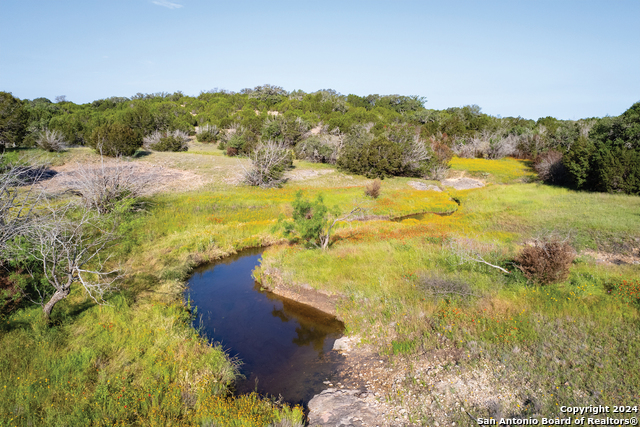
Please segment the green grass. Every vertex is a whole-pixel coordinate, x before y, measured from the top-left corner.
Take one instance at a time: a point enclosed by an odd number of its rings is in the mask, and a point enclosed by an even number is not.
[[[526,162],[515,160],[454,159],[452,167],[497,184],[480,189],[441,193],[416,191],[407,185],[409,178],[384,179],[381,198],[374,200],[363,196],[366,179],[341,173],[330,166],[296,162],[297,170],[331,170],[327,174],[286,184],[283,188],[266,190],[232,186],[221,179],[237,171],[238,160],[219,155],[219,150],[210,146],[194,148],[207,153],[156,153],[134,160],[184,168],[214,180],[197,192],[157,195],[147,200],[147,212],[131,215],[120,228],[125,238],[117,245],[114,262],[121,262],[129,274],[120,292],[109,299],[110,306],[97,307],[78,290],[54,309],[53,327],[44,327],[38,307],[28,306],[0,319],[0,425],[108,424],[189,425],[208,423],[256,427],[284,417],[301,420],[301,409],[279,406],[253,395],[231,398],[226,394],[235,366],[220,348],[208,346],[190,326],[190,314],[181,301],[184,282],[194,267],[250,247],[270,245],[286,241],[275,227],[278,216],[291,216],[291,203],[300,189],[309,199],[323,193],[326,206],[338,205],[344,213],[359,203],[371,214],[399,220],[340,223],[329,251],[303,249],[301,245],[275,245],[264,253],[262,268],[278,268],[286,281],[306,284],[342,296],[338,311],[348,330],[393,358],[420,359],[431,352],[456,350],[458,370],[483,371],[486,364],[499,361],[509,374],[487,371],[492,378],[518,391],[514,413],[526,414],[531,400],[546,417],[557,413],[556,404],[631,404],[638,399],[640,363],[638,304],[618,296],[621,279],[631,282],[640,278],[637,266],[599,266],[587,257],[578,257],[566,282],[541,288],[529,284],[516,272],[507,276],[490,267],[475,263],[460,264],[446,244],[452,239],[471,239],[487,246],[486,259],[514,271],[509,263],[523,242],[539,233],[553,230],[570,237],[575,248],[627,253],[640,239],[638,228],[639,197],[578,192],[532,183],[517,183],[533,176]],[[469,283],[473,297],[432,299],[420,282],[423,273]],[[73,149],[64,154],[66,161],[96,157],[88,149]],[[428,398],[434,390],[425,388],[413,391]],[[430,420],[428,413],[412,413],[414,417]],[[487,414],[488,408],[473,408],[478,415]]]
[[[534,399],[540,413],[558,415],[556,403],[577,405],[622,403],[631,404],[639,399],[640,337],[638,303],[629,304],[607,293],[608,284],[620,279],[638,280],[640,273],[634,265],[600,267],[585,258],[577,258],[567,282],[543,287],[532,286],[508,264],[524,241],[540,233],[554,231],[569,238],[577,249],[621,250],[637,244],[640,234],[637,227],[640,198],[628,196],[577,192],[538,184],[514,184],[451,193],[461,201],[461,208],[451,216],[425,215],[400,222],[374,222],[363,224],[338,238],[332,250],[325,252],[292,248],[268,250],[263,256],[262,269],[279,269],[285,281],[303,283],[344,296],[339,311],[350,333],[362,335],[363,341],[376,345],[384,353],[392,355],[422,354],[439,349],[464,353],[467,357],[457,362],[467,369],[476,369],[488,360],[499,360],[511,374],[495,376],[496,381],[518,390],[517,402],[524,408],[524,402]],[[510,276],[482,264],[474,263],[458,264],[445,244],[451,238],[473,239],[494,246],[485,256],[487,260],[513,270]],[[476,295],[468,301],[455,298],[435,300],[422,290],[420,278],[423,273],[468,282]],[[478,408],[479,413],[488,414],[487,409]],[[415,415],[429,418],[427,413]]]
[[[454,157],[450,163],[452,171],[463,171],[471,176],[483,179],[489,182],[503,184],[517,182],[525,182],[535,178],[535,173],[532,168],[531,161],[509,158],[505,158],[497,160],[477,159],[478,158],[471,159]]]

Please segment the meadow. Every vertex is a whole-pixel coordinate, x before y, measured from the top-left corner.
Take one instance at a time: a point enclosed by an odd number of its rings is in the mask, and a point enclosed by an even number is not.
[[[285,421],[302,422],[303,409],[255,395],[234,396],[230,393],[238,365],[218,346],[207,343],[191,325],[193,313],[182,298],[185,282],[193,268],[251,247],[270,246],[263,256],[262,269],[277,269],[285,280],[340,295],[338,311],[349,335],[357,335],[394,363],[421,364],[437,352],[452,361],[452,372],[479,371],[513,391],[498,407],[464,404],[465,396],[451,392],[441,405],[451,423],[469,424],[467,414],[448,410],[458,404],[477,417],[501,414],[556,416],[560,405],[635,404],[640,398],[640,346],[639,342],[640,273],[637,265],[596,262],[593,253],[630,255],[639,247],[640,199],[635,196],[581,192],[540,184],[525,160],[453,159],[451,174],[464,173],[484,180],[488,186],[474,190],[418,191],[407,185],[408,178],[384,179],[379,199],[366,198],[363,188],[370,180],[336,171],[327,166],[295,161],[296,171],[329,170],[273,189],[257,189],[229,183],[221,178],[237,172],[238,164],[206,144],[197,144],[189,153],[154,153],[130,161],[157,163],[191,171],[208,179],[198,190],[157,194],[146,198],[144,211],[129,213],[120,226],[122,238],[114,249],[114,264],[122,264],[128,276],[105,306],[98,306],[78,290],[55,308],[52,327],[43,322],[40,308],[27,303],[0,318],[0,425],[203,425],[260,426]],[[311,249],[285,239],[277,225],[279,217],[291,217],[291,203],[299,190],[310,199],[322,193],[326,206],[336,206],[344,213],[359,205],[377,220],[340,222],[330,250]],[[551,232],[569,239],[577,254],[567,281],[542,287],[528,282],[511,261],[530,238]],[[409,421],[432,425],[439,410],[411,403],[403,392],[385,397],[396,405],[409,409]],[[427,376],[409,375],[402,385],[418,402],[438,397]],[[471,295],[434,297],[426,285],[434,278],[465,283]],[[483,264],[465,262],[454,249],[466,245],[480,247],[486,260],[509,270],[509,275]],[[92,155],[83,149],[72,149],[49,160],[54,164],[66,164]],[[499,362],[501,369],[483,368]]]

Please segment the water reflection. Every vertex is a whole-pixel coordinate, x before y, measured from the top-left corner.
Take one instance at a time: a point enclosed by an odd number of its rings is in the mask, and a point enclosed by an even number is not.
[[[188,297],[202,315],[196,323],[212,342],[220,342],[231,354],[244,362],[241,369],[246,379],[237,383],[237,391],[242,392],[253,391],[256,387],[259,392],[282,396],[288,401],[294,403],[305,403],[323,388],[322,382],[330,378],[341,357],[330,351],[336,338],[340,337],[343,329],[342,323],[320,311],[308,306],[260,290],[251,277],[251,272],[259,262],[260,252],[255,251],[197,270],[189,281]]]

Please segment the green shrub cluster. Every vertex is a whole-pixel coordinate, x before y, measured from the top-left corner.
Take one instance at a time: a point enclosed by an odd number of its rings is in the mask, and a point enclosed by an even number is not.
[[[217,142],[220,136],[220,130],[217,126],[213,125],[207,124],[200,126],[196,135],[197,142],[208,143],[212,143]]]
[[[104,127],[116,123],[142,135],[148,135],[158,129],[195,134],[195,126],[199,125],[197,139],[201,142],[216,142],[230,155],[249,156],[260,141],[281,140],[294,150],[298,158],[316,162],[339,163],[343,169],[369,176],[412,175],[439,179],[444,176],[451,155],[493,159],[509,156],[538,160],[545,180],[557,184],[567,182],[579,189],[637,194],[640,190],[638,143],[638,103],[621,116],[600,119],[562,120],[551,117],[529,120],[518,117],[499,118],[485,114],[477,104],[438,110],[425,108],[425,98],[418,96],[386,95],[343,95],[329,88],[309,93],[300,90],[289,92],[278,86],[267,84],[238,92],[214,90],[192,97],[179,92],[172,93],[137,94],[131,97],[112,97],[81,105],[66,101],[54,103],[47,99],[20,100],[5,92],[0,92],[0,146],[36,146],[42,129],[60,132],[65,143],[95,146],[94,131],[104,134]],[[416,135],[429,144],[421,148],[412,142]],[[565,171],[567,180],[559,180],[554,172]],[[365,127],[368,137],[356,142]],[[132,151],[128,144],[128,149],[114,149],[118,153]]]
[[[598,121],[589,134],[589,138],[581,138],[567,150],[563,162],[574,188],[610,192],[619,192],[640,195],[640,101],[617,117],[606,117]]]
[[[90,145],[92,148],[106,156],[114,157],[121,156],[131,156],[143,145],[143,139],[141,133],[130,127],[120,123],[113,123],[96,127],[91,134]]]
[[[146,148],[156,151],[170,151],[172,152],[187,151],[189,138],[188,134],[179,130],[172,131],[156,131],[143,139],[145,148]]]

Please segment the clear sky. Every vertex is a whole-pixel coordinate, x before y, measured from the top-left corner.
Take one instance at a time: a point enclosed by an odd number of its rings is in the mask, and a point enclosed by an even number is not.
[[[191,96],[216,87],[234,91],[267,83],[308,92],[330,87],[344,94],[394,94],[426,96],[426,107],[440,109],[477,103],[487,114],[537,119],[549,115],[564,119],[618,115],[640,99],[640,0],[578,1],[553,0],[401,1],[325,1],[85,0],[0,0],[0,91],[9,91],[21,99],[63,95],[78,104],[112,96],[180,90]]]

